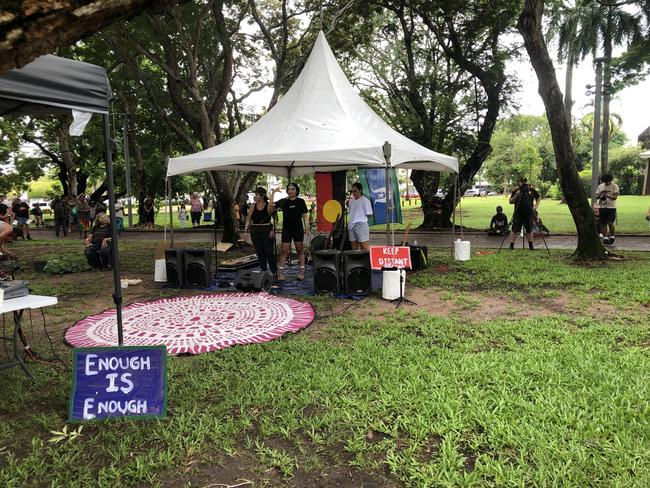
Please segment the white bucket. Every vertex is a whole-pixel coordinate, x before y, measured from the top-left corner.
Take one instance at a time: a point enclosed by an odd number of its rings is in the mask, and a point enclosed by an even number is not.
[[[129,284],[129,280],[127,279],[121,279],[121,288],[123,289],[128,288]]]
[[[470,248],[470,241],[463,241],[459,239],[455,243],[455,260],[462,261],[466,261],[470,260],[471,253]]]
[[[165,259],[155,259],[155,267],[154,282],[167,282],[166,269],[166,263]]]
[[[388,300],[394,300],[400,298],[400,296],[404,297],[405,291],[405,285],[406,271],[402,269],[400,270],[383,270],[382,293],[382,298]],[[402,286],[402,292],[400,295],[400,285]],[[400,283],[400,275],[402,278],[402,282]]]

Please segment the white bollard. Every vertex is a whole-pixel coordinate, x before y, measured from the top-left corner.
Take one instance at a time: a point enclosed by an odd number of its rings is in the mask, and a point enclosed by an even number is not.
[[[455,260],[462,261],[466,261],[470,260],[471,253],[470,248],[470,241],[463,241],[460,239],[455,240]]]
[[[402,269],[398,270],[384,270],[382,278],[382,298],[386,300],[394,300],[404,296],[405,295],[406,271]],[[402,289],[400,294],[400,285]]]
[[[166,269],[166,263],[165,259],[155,259],[155,267],[154,282],[167,282]]]

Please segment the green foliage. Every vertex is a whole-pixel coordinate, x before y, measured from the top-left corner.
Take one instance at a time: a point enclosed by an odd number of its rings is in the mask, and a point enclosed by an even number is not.
[[[645,161],[640,157],[641,149],[638,145],[629,147],[623,147],[613,148],[609,157],[609,172],[613,175],[622,195],[640,195],[643,188],[643,179],[645,172]]]
[[[555,167],[550,135],[546,118],[541,116],[517,115],[508,119],[498,122],[491,143],[493,150],[484,165],[486,179],[499,191],[507,190],[522,176],[526,176],[530,182],[539,185],[545,169],[548,171]]]
[[[47,263],[43,270],[44,271],[51,274],[57,274],[78,273],[92,269],[83,255],[68,254],[48,259]]]

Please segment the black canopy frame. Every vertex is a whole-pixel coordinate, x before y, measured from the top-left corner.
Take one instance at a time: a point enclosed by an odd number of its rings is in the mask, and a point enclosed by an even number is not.
[[[70,113],[72,110],[102,114],[104,124],[104,146],[109,203],[113,258],[113,270],[114,288],[113,299],[115,304],[119,347],[123,347],[122,302],[118,245],[118,237],[116,232],[114,182],[110,135],[109,112],[111,92],[105,68],[86,63],[50,55],[45,55],[18,69],[11,70],[0,75],[0,117],[10,116],[55,114]]]

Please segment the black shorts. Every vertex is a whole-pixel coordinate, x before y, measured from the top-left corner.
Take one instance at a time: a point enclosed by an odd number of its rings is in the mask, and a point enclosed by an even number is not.
[[[600,208],[599,213],[599,223],[602,225],[615,222],[616,218],[616,208]]]
[[[292,229],[282,228],[282,243],[291,243],[292,241],[296,243],[303,243],[304,239],[304,229],[300,228],[301,229]]]
[[[527,233],[532,233],[532,214],[514,214],[512,220],[512,231],[517,234],[523,227]]]

